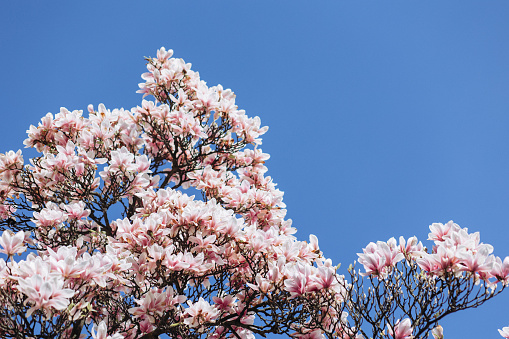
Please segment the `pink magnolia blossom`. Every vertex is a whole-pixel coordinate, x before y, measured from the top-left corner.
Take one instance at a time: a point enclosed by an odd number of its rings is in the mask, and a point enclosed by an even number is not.
[[[314,289],[316,285],[312,283],[311,276],[311,271],[310,267],[302,265],[300,263],[296,266],[289,266],[288,268],[289,272],[288,273],[289,277],[284,281],[286,291],[290,292],[291,298],[293,298],[304,295],[305,293]]]
[[[201,297],[198,302],[194,303],[188,301],[189,308],[187,308],[184,314],[186,316],[184,321],[188,326],[192,327],[196,327],[201,325],[205,323],[213,321],[217,316],[219,314],[219,310],[212,306],[206,301]]]
[[[37,310],[48,310],[52,308],[56,310],[63,310],[68,306],[70,298],[75,294],[74,290],[67,288],[63,288],[64,282],[63,280],[56,277],[42,276],[38,274],[30,277],[18,279],[19,285],[19,290],[27,296],[27,301],[34,306],[32,306],[27,313],[27,317]]]
[[[433,223],[430,227],[429,240],[439,241],[440,242],[445,240],[445,238],[451,235],[451,233],[459,229],[459,226],[455,224],[451,221],[450,220],[447,224],[435,223]]]
[[[122,339],[125,337],[119,333],[115,333],[115,334],[111,336],[107,335],[107,326],[105,321],[101,321],[99,325],[94,324],[91,332],[92,336],[93,339]]]
[[[0,179],[4,184],[8,184],[14,181],[19,173],[23,166],[23,157],[20,149],[15,153],[14,151],[10,151],[4,154],[0,154]]]
[[[25,234],[22,230],[14,234],[9,230],[7,230],[2,233],[2,237],[0,239],[0,246],[4,247],[0,251],[0,252],[6,254],[10,257],[15,254],[20,254],[25,251],[27,247],[23,246],[25,238]]]
[[[443,330],[442,326],[441,325],[437,325],[432,331],[432,334],[434,339],[444,339]]]
[[[497,257],[495,262],[493,263],[493,267],[491,271],[491,273],[495,278],[496,276],[497,281],[502,282],[503,285],[506,286],[509,284],[509,256],[502,261],[500,258]]]
[[[361,275],[374,275],[382,278],[385,277],[386,273],[390,271],[391,267],[400,261],[404,259],[404,255],[401,251],[401,246],[398,247],[394,238],[390,238],[388,242],[384,242],[378,241],[376,244],[372,242],[365,248],[363,249],[363,253],[358,253],[359,263],[363,264],[366,272]]]
[[[151,290],[140,300],[135,301],[138,303],[139,307],[136,307],[129,309],[129,313],[133,314],[134,317],[140,317],[147,318],[153,325],[155,322],[155,316],[161,316],[167,307],[167,300],[168,298],[166,294]]]
[[[493,250],[491,246],[486,245],[482,244],[477,248],[475,253],[471,252],[463,252],[456,255],[461,259],[461,263],[465,267],[460,269],[463,271],[467,271],[473,273],[481,273],[490,272],[493,266],[494,262],[494,258],[491,256],[489,256]]]
[[[361,273],[364,275],[370,275],[372,274],[376,276],[383,276],[384,272],[384,268],[386,267],[386,257],[381,255],[377,252],[368,253],[358,253],[359,259],[358,258],[360,264],[364,265],[365,273]]]
[[[503,328],[498,330],[500,334],[503,338],[509,338],[509,327],[505,327]]]
[[[387,329],[389,334],[390,335],[395,339],[411,339],[413,338],[412,334],[413,330],[410,319],[406,318],[402,321],[398,320],[393,329],[392,327],[388,325]]]
[[[224,295],[220,297],[213,297],[213,302],[214,300],[215,305],[220,311],[224,311],[228,312],[234,309],[234,308],[236,304],[237,298],[230,295]]]
[[[273,287],[270,280],[267,279],[261,276],[262,275],[257,275],[255,279],[256,284],[247,283],[248,286],[255,290],[259,291],[264,294],[268,293]]]
[[[405,238],[401,236],[399,239],[399,248],[401,253],[405,255],[416,256],[418,256],[423,249],[423,245],[422,244],[415,236],[410,238],[406,241]]]

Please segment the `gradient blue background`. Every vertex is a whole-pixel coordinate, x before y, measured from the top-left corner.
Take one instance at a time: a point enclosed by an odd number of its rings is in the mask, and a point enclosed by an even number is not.
[[[429,223],[452,220],[473,231],[481,231],[481,241],[495,245],[495,255],[509,256],[509,44],[509,1],[226,1],[216,1],[3,1],[0,5],[0,86],[1,108],[0,151],[22,148],[26,129],[48,112],[58,113],[60,107],[85,110],[88,104],[130,108],[141,103],[141,95],[134,93],[145,69],[143,56],[154,56],[161,45],[175,50],[175,55],[191,63],[209,85],[219,84],[236,92],[238,105],[270,127],[263,141],[263,151],[270,153],[269,174],[284,192],[289,215],[298,229],[298,238],[305,240],[310,232],[317,235],[324,254],[347,267],[367,243],[400,235],[427,238]],[[478,309],[454,314],[443,323],[446,339],[475,338],[500,338],[496,329],[509,325],[509,291]]]

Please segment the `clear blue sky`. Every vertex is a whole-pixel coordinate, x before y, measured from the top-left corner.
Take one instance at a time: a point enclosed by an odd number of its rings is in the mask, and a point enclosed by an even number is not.
[[[481,234],[481,241],[494,245],[497,256],[509,256],[509,4],[508,0],[478,1],[340,1],[166,1],[3,1],[0,5],[0,40],[1,152],[22,147],[26,129],[48,112],[57,113],[60,107],[85,110],[88,104],[130,108],[141,102],[141,95],[135,93],[145,67],[143,56],[153,56],[160,46],[175,49],[175,55],[191,63],[209,85],[219,84],[236,92],[238,105],[270,127],[264,138],[263,150],[271,155],[267,168],[284,193],[289,215],[299,231],[297,236],[304,241],[310,232],[317,235],[324,254],[347,267],[367,243],[400,235],[427,238],[429,223],[452,220]],[[499,338],[496,329],[509,325],[509,291],[477,310],[457,313],[444,323],[446,339],[475,338]]]

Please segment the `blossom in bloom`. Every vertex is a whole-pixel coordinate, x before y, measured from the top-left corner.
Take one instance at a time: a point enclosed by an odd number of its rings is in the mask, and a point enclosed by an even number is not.
[[[20,149],[15,154],[12,150],[4,154],[0,154],[0,180],[6,183],[10,183],[15,180],[16,177],[19,173],[23,166],[23,158]]]
[[[10,257],[14,254],[22,254],[27,248],[23,246],[25,235],[23,231],[20,231],[14,234],[9,230],[4,231],[0,240],[0,245],[4,248],[0,250],[0,252],[6,254]]]
[[[129,313],[133,314],[134,318],[141,317],[146,318],[152,323],[156,322],[155,316],[161,316],[167,307],[167,293],[159,293],[155,291],[151,290],[141,299],[135,301],[140,306],[134,307],[129,309]]]
[[[261,292],[265,294],[269,292],[272,287],[270,281],[270,280],[264,278],[260,275],[258,274],[255,279],[256,283],[257,284],[253,284],[247,283],[247,285],[253,289]]]
[[[382,275],[385,264],[385,257],[380,256],[379,253],[358,253],[359,258],[359,262],[363,265],[366,272],[360,275],[366,276],[372,274],[376,276]]]
[[[428,240],[433,240],[437,242],[439,242],[444,241],[446,237],[450,236],[455,231],[459,230],[459,226],[451,221],[450,221],[446,224],[438,223],[434,223],[429,227],[431,232],[430,231]]]
[[[107,334],[107,326],[105,321],[101,321],[99,325],[94,324],[91,332],[92,336],[93,339],[122,339],[125,337],[118,333],[113,334],[115,335],[109,336]]]
[[[28,297],[27,301],[34,304],[27,313],[27,317],[37,310],[47,310],[51,307],[57,310],[64,310],[69,304],[69,299],[76,293],[73,289],[63,288],[64,281],[54,276],[41,276],[39,273],[26,278],[19,278],[19,290]]]
[[[500,329],[498,330],[500,334],[503,338],[509,338],[509,326],[507,327],[502,328],[504,329]]]
[[[363,253],[358,253],[359,263],[363,264],[366,272],[360,274],[364,276],[373,275],[382,278],[386,277],[387,274],[397,263],[405,258],[404,254],[401,251],[401,246],[398,246],[395,239],[391,238],[386,242],[378,241],[376,244],[372,242],[367,245],[363,250]]]
[[[230,295],[224,295],[220,297],[213,297],[213,300],[215,304],[215,307],[221,310],[222,311],[229,311],[233,309],[236,304],[237,298]]]
[[[465,267],[460,270],[467,271],[473,273],[478,273],[489,272],[492,268],[494,263],[493,261],[494,257],[488,255],[490,255],[493,249],[490,245],[483,244],[477,249],[476,253],[472,253],[471,251],[467,251],[457,254],[458,257],[463,260],[461,262]]]
[[[193,327],[197,327],[204,323],[213,321],[217,316],[219,314],[219,310],[212,306],[206,301],[200,297],[198,302],[194,303],[194,304],[190,301],[188,301],[189,308],[187,308],[184,314],[187,317],[183,320],[188,326]]]
[[[406,318],[402,321],[398,320],[393,329],[392,327],[388,325],[388,333],[395,339],[411,339],[413,338],[412,334],[413,328],[412,328],[410,319]]]
[[[423,250],[423,246],[421,242],[418,242],[418,239],[414,236],[410,238],[406,241],[404,237],[400,236],[399,241],[399,247],[402,254],[413,256],[417,255]]]
[[[299,263],[297,267],[293,267],[290,275],[284,282],[285,290],[291,293],[291,298],[293,298],[300,296],[306,293],[311,286],[315,287],[309,283],[311,282],[310,275],[310,267],[303,265]]]
[[[491,273],[495,278],[505,286],[509,285],[509,256],[502,261],[501,258],[497,257],[494,263],[492,268]]]

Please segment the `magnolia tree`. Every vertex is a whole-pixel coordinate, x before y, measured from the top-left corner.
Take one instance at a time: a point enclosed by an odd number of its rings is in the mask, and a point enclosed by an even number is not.
[[[172,52],[161,48],[148,62],[139,92],[152,99],[131,110],[88,107],[88,116],[63,108],[54,116],[48,113],[37,126],[31,126],[24,144],[40,153],[25,164],[21,151],[0,154],[0,225],[3,231],[0,241],[0,337],[5,338],[158,338],[253,338],[271,333],[303,338],[424,338],[431,334],[435,338],[444,338],[439,322],[450,313],[477,306],[499,294],[509,283],[509,256],[503,260],[491,254],[494,248],[479,241],[479,235],[452,223],[431,225],[429,239],[435,243],[429,251],[415,238],[370,243],[359,256],[360,267],[351,266],[343,275],[320,251],[317,238],[311,234],[309,242],[297,240],[279,191],[270,177],[265,176],[267,155],[258,147],[268,127],[261,127],[259,117],[251,118],[237,108],[233,92],[220,86],[208,87],[184,60],[172,58]],[[501,335],[509,339],[509,327],[500,330]],[[199,197],[183,193],[192,187]]]

